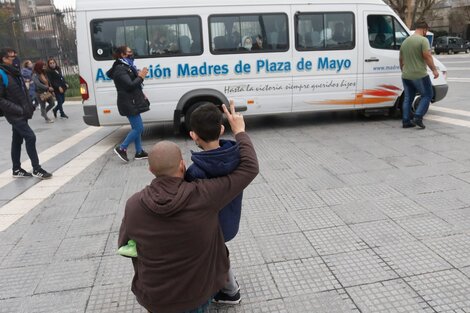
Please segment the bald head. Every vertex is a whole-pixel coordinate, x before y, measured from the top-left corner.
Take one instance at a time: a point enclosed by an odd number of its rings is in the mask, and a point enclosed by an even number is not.
[[[156,176],[176,176],[181,177],[181,172],[180,168],[182,161],[182,154],[180,149],[176,143],[168,141],[161,141],[153,146],[149,154],[148,160],[150,171]],[[184,170],[183,173],[184,176]]]

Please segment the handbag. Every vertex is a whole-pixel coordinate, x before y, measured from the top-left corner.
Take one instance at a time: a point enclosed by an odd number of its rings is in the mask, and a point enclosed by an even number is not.
[[[49,91],[46,91],[40,94],[39,95],[41,101],[46,101],[55,96]]]

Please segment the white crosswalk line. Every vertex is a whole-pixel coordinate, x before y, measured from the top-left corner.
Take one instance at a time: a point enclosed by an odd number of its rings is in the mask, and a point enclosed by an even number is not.
[[[64,185],[108,151],[122,138],[122,134],[118,131],[116,131],[102,140],[53,173],[52,179],[41,181],[17,197],[0,208],[0,232],[6,229],[11,225],[52,194]],[[74,137],[68,139],[49,149],[51,149],[66,142]],[[76,144],[78,136],[72,141]]]
[[[91,126],[87,128],[59,143],[51,147],[39,154],[39,159],[42,164],[61,153],[74,146],[78,142],[87,137],[93,134],[101,129],[100,127],[91,127]],[[14,180],[11,169],[10,169],[0,174],[0,188],[1,188]]]
[[[463,120],[452,118],[441,116],[429,114],[425,116],[426,121],[427,120],[430,120],[440,122],[454,125],[458,126],[469,127],[470,129],[470,121]]]
[[[447,113],[470,117],[470,111],[461,110],[457,109],[453,109],[444,107],[442,107],[433,106],[429,108],[429,111],[433,111]]]

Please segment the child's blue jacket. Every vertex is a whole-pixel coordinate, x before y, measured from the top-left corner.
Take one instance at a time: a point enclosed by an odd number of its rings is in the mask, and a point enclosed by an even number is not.
[[[191,159],[193,163],[186,171],[185,178],[188,182],[197,179],[213,178],[227,175],[235,170],[238,166],[240,162],[240,155],[239,146],[235,141],[227,140],[219,140],[220,147],[216,149],[208,151],[196,152],[191,151],[192,154]],[[238,232],[241,213],[241,206],[243,193],[241,193],[236,197],[226,206],[219,212],[219,222],[224,236],[225,242],[229,241],[234,238]],[[218,195],[214,195],[216,198]]]

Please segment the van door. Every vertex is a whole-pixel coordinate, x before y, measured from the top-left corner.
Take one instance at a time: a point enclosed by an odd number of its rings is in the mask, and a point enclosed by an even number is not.
[[[356,23],[356,6],[339,4],[331,5],[294,5],[293,9],[295,37],[295,48],[293,54],[293,111],[337,110],[354,108],[356,101],[356,90],[359,67]]]
[[[386,10],[380,11],[371,11],[362,9],[362,17],[363,29],[362,27],[363,48],[360,54],[363,66],[363,72],[362,87],[358,92],[361,107],[365,109],[369,108],[390,107],[394,105],[396,100],[401,94],[403,89],[401,78],[401,72],[399,64],[399,50],[402,43],[408,36],[408,33],[398,20],[391,12]]]

